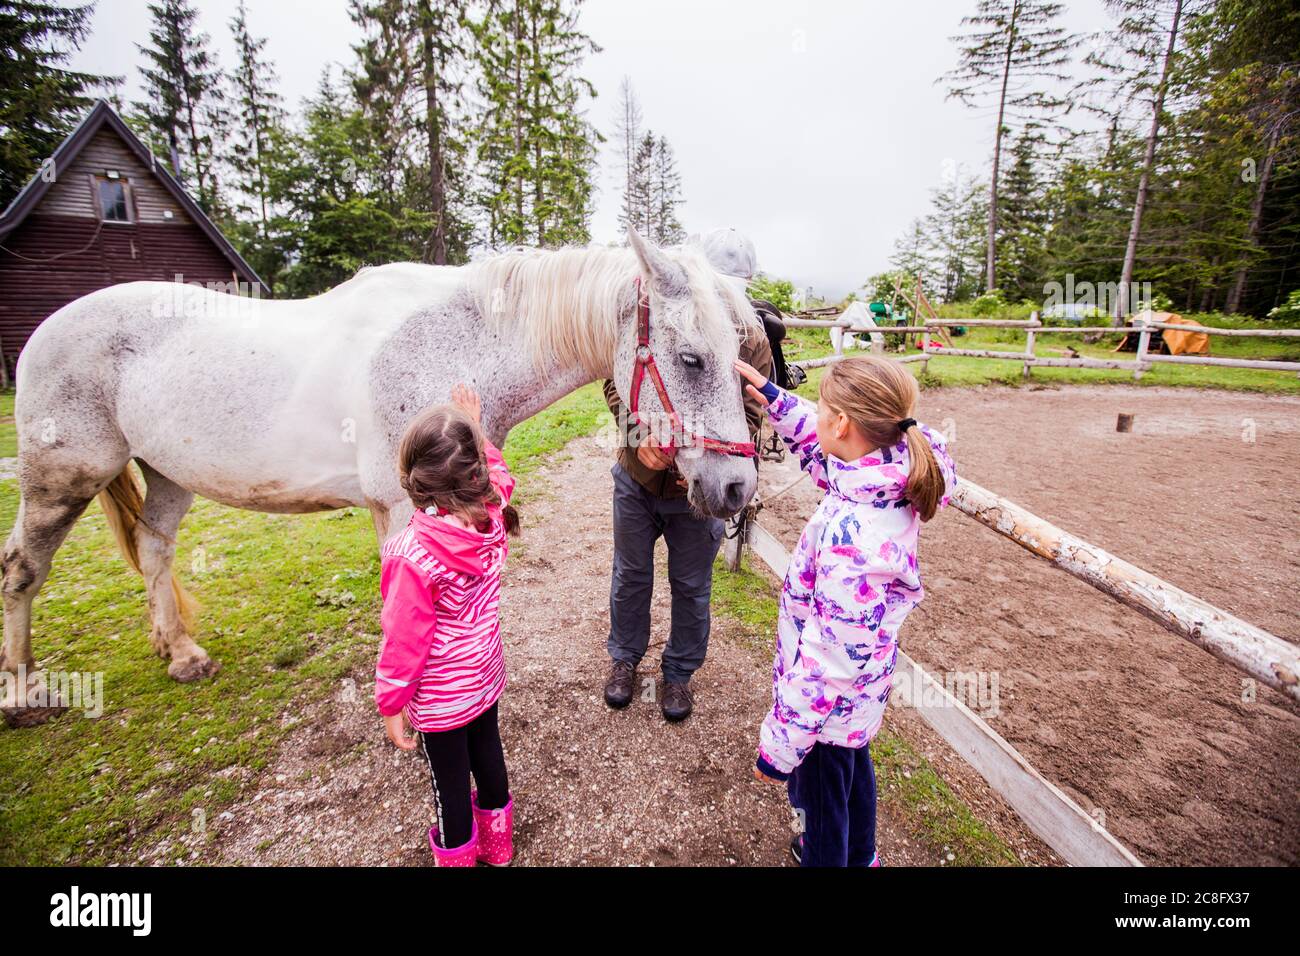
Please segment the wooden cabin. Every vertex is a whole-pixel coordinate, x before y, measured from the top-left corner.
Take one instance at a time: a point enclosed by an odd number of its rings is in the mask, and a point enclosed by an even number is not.
[[[105,101],[100,100],[0,216],[0,336],[5,372],[11,377],[18,354],[39,324],[62,306],[86,294],[114,284],[141,279],[223,284],[220,288],[237,288],[245,294],[267,295],[264,283],[177,181]]]

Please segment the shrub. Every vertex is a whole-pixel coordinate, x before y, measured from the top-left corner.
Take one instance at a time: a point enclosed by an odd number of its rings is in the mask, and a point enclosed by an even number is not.
[[[1274,308],[1267,314],[1267,318],[1274,321],[1293,323],[1300,322],[1300,289],[1296,289],[1290,293],[1285,303]]]
[[[993,316],[1008,306],[1002,290],[996,288],[981,295],[972,302],[971,311],[976,316]]]

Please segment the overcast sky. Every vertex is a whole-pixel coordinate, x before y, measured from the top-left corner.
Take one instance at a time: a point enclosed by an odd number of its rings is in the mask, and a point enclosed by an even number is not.
[[[646,125],[669,138],[678,155],[685,199],[681,220],[690,232],[732,224],[754,239],[762,269],[835,300],[887,266],[895,237],[928,208],[929,191],[952,162],[977,171],[987,162],[992,142],[993,115],[946,100],[936,78],[955,64],[954,35],[976,0],[652,0],[586,0],[580,23],[603,51],[589,59],[585,72],[599,91],[589,118],[610,137],[620,81],[629,75],[640,98]],[[252,32],[268,38],[267,55],[276,63],[285,100],[294,106],[313,92],[326,63],[350,64],[357,35],[344,0],[247,0]],[[128,102],[138,94],[137,44],[146,41],[150,22],[144,0],[98,0],[92,33],[73,66],[126,77]],[[612,151],[603,156],[593,239],[615,239],[619,176]],[[238,0],[196,0],[203,26],[225,67],[235,60],[228,25]],[[1108,21],[1100,0],[1071,1],[1064,24],[1079,33],[1098,29]]]

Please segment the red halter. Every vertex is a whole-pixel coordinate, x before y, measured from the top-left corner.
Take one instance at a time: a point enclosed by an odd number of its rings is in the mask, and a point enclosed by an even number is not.
[[[661,404],[673,427],[673,436],[668,447],[674,447],[678,435],[684,435],[688,440],[690,446],[740,457],[758,457],[754,442],[732,442],[701,436],[687,432],[668,395],[650,348],[650,313],[648,297],[643,297],[639,276],[636,280],[638,335],[638,342],[630,398],[630,416],[633,423],[638,423],[639,396],[643,379],[648,371],[654,384]]]

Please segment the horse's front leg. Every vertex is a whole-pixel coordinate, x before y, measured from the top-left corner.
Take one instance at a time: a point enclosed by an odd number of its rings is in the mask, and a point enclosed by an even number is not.
[[[387,501],[367,497],[366,506],[370,511],[380,549],[389,538],[405,529],[409,521],[414,509],[407,497]]]

